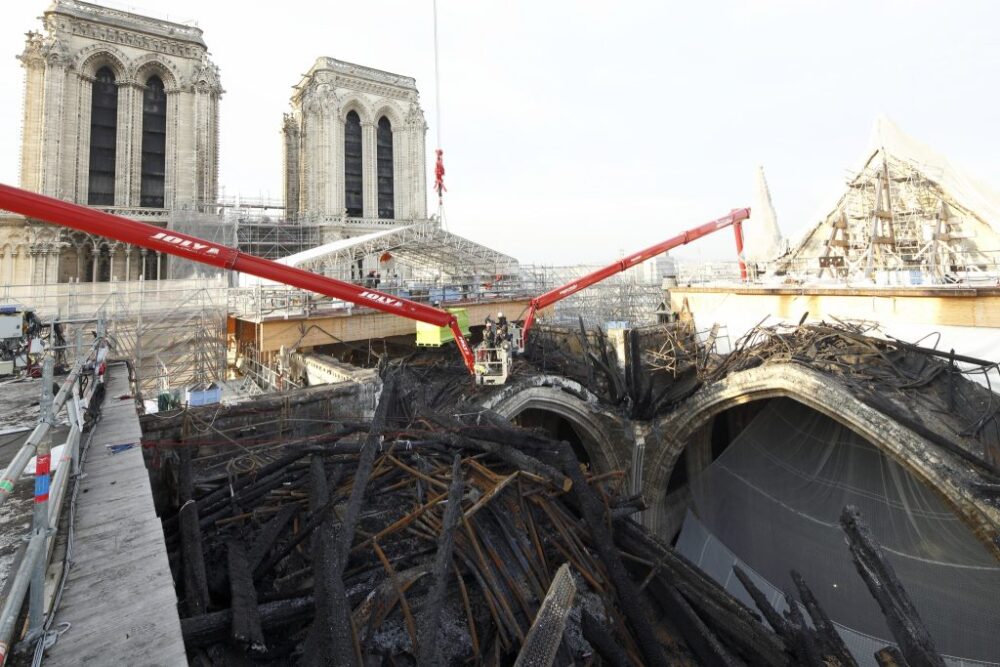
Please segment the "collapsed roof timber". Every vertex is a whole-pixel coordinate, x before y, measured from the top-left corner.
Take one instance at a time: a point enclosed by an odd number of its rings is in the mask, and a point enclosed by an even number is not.
[[[632,493],[628,471],[581,465],[572,445],[543,431],[521,429],[482,405],[490,401],[487,389],[455,391],[461,371],[414,358],[406,367],[391,366],[377,385],[318,387],[220,409],[192,409],[145,419],[146,449],[166,472],[161,499],[190,658],[221,665],[244,653],[264,662],[340,660],[458,664],[475,657],[483,664],[509,664],[517,655],[547,656],[540,664],[857,664],[822,602],[829,594],[801,576],[793,576],[798,601],[774,610],[758,578],[742,561],[734,570],[743,594],[721,585],[634,519],[657,498]],[[717,357],[688,337],[683,325],[638,332],[632,340],[645,380],[614,378],[618,367],[605,337],[548,327],[538,339],[531,357],[581,377],[581,390],[624,419],[661,424],[697,405],[705,394],[765,367],[806,367],[847,385],[900,420],[927,425],[928,455],[937,456],[944,483],[963,487],[985,514],[996,516],[996,413],[981,402],[986,396],[931,352],[867,336],[854,326],[822,326],[758,330],[729,357]],[[942,664],[933,638],[906,594],[906,586],[864,525],[867,518],[845,509],[842,522],[856,566],[881,608],[897,649],[910,664]],[[558,348],[585,344],[593,370],[569,368]],[[954,408],[944,419],[930,420],[936,406],[952,399]],[[377,405],[370,419],[357,419],[365,406]]]

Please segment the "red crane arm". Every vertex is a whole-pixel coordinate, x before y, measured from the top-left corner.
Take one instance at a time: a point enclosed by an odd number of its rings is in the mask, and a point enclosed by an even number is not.
[[[545,308],[577,292],[620,272],[624,271],[673,248],[683,245],[721,229],[734,225],[739,225],[750,216],[750,208],[733,209],[728,215],[689,230],[655,245],[635,253],[562,286],[552,290],[532,299],[523,325],[523,338],[525,342],[537,311]]]
[[[459,326],[456,317],[449,312],[297,268],[288,266],[189,235],[106,213],[101,211],[6,185],[0,183],[0,208],[32,218],[75,229],[217,267],[246,273],[396,315],[442,327],[450,327],[469,372],[474,372],[474,355]]]

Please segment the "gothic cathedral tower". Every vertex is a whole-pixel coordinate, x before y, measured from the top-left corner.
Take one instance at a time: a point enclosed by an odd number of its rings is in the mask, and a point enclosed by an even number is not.
[[[425,120],[413,78],[321,56],[295,88],[291,100],[292,111],[284,117],[283,129],[285,162],[285,202],[289,218],[302,223],[328,226],[337,235],[348,236],[426,218]]]
[[[25,71],[24,111],[20,187],[167,227],[176,211],[198,212],[216,201],[218,181],[218,106],[222,91],[217,67],[210,61],[201,29],[74,0],[54,0],[43,16],[44,33],[29,32],[20,60]],[[143,250],[21,219],[0,221],[0,277],[10,284],[38,284],[72,280],[97,281],[160,277],[161,259]]]

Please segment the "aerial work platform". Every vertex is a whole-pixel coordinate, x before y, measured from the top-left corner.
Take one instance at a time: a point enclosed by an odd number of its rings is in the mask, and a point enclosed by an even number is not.
[[[125,364],[114,364],[106,371],[107,391],[100,420],[94,430],[78,497],[72,564],[52,629],[65,622],[72,625],[46,653],[45,665],[187,665],[175,593],[160,521],[155,512],[149,479],[140,446],[141,432]],[[60,535],[53,568],[61,566],[66,535]],[[108,445],[134,445],[112,450]]]

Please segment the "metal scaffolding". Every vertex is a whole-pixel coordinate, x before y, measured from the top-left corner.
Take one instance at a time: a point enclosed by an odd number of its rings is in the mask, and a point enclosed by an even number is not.
[[[658,315],[663,309],[664,295],[661,278],[642,270],[632,269],[604,280],[558,302],[553,306],[555,314],[548,317],[549,322],[560,324],[577,324],[581,318],[587,327],[605,326],[611,323],[625,323],[629,326],[640,326],[658,323]],[[598,266],[581,265],[565,267],[549,267],[539,266],[523,267],[521,275],[523,284],[535,294],[566,284],[595,270]]]
[[[778,274],[905,285],[965,282],[995,282],[1000,272],[1000,232],[997,227],[1000,198],[969,173],[906,135],[884,118],[876,122],[870,152],[851,175],[833,208],[798,242],[789,255],[775,262],[774,268]]]
[[[444,282],[453,284],[470,282],[491,284],[498,281],[515,280],[518,272],[518,263],[514,258],[443,229],[437,219],[401,226],[392,226],[362,235],[339,239],[284,258],[285,263],[343,280],[358,280],[364,278],[368,271],[384,272],[383,279],[398,274],[399,278]]]
[[[88,339],[100,318],[105,321],[114,357],[129,360],[135,370],[138,384],[145,398],[152,398],[163,388],[185,388],[226,379],[226,342],[227,286],[225,276],[207,280],[118,281],[99,283],[67,283],[0,287],[0,303],[15,304],[24,309],[31,309],[46,323],[59,322],[66,342],[65,363],[73,363],[72,351],[77,329]]]

